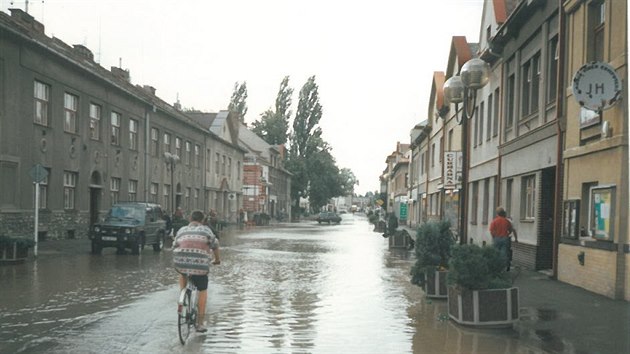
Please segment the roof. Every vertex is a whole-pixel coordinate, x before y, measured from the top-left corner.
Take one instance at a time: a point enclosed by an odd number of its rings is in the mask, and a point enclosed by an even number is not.
[[[269,144],[256,134],[244,126],[242,126],[240,131],[239,140],[249,151],[254,153],[268,161],[270,160],[270,154],[269,150],[274,147]]]

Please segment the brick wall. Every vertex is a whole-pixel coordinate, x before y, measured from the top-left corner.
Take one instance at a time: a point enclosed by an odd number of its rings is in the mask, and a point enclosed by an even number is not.
[[[589,291],[604,295],[613,298],[615,294],[616,252],[607,251],[564,244],[559,244],[558,271],[558,280],[583,288]],[[584,251],[584,266],[580,265],[578,259],[578,255]]]

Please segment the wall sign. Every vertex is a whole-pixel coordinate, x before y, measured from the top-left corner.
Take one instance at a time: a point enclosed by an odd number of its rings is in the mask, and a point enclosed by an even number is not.
[[[613,67],[606,63],[602,62],[591,62],[582,66],[574,75],[572,88],[574,97],[580,105],[587,109],[594,111],[600,111],[610,108],[621,96],[622,84],[619,76]]]

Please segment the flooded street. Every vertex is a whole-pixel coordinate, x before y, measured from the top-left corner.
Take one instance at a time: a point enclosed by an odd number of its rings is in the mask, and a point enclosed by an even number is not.
[[[374,232],[364,216],[346,214],[341,225],[318,225],[314,222],[286,224],[277,228],[259,228],[229,232],[222,236],[222,264],[211,269],[207,318],[209,331],[202,335],[193,335],[184,347],[178,343],[176,321],[177,276],[171,267],[171,250],[158,253],[145,248],[140,257],[115,254],[114,249],[107,249],[102,256],[91,256],[86,247],[69,256],[41,253],[39,260],[0,268],[0,352],[95,353],[160,353],[183,352],[259,353],[263,352],[300,353],[541,353],[546,351],[531,346],[514,330],[495,330],[473,331],[456,326],[447,319],[445,301],[432,301],[424,298],[423,290],[409,283],[410,251],[389,251],[386,239]]]

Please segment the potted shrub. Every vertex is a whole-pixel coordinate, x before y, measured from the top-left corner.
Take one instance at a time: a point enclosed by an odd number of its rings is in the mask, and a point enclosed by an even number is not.
[[[20,237],[16,237],[0,236],[0,261],[5,262],[13,262],[24,261],[28,256],[28,248],[35,246],[35,241],[29,238]]]
[[[448,309],[450,318],[460,324],[478,327],[510,327],[519,319],[519,303],[518,288],[512,286],[511,279],[506,271],[505,262],[498,251],[493,247],[481,247],[472,244],[455,246],[449,265]]]
[[[446,220],[444,221],[433,221],[423,224],[418,228],[416,237],[414,251],[415,249],[416,262],[411,270],[412,279],[412,283],[423,287],[427,296],[431,298],[447,298],[447,273],[448,265],[451,255],[451,250],[455,242],[450,227],[450,222]]]

